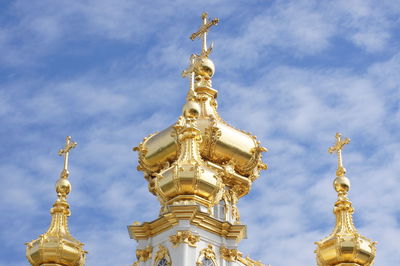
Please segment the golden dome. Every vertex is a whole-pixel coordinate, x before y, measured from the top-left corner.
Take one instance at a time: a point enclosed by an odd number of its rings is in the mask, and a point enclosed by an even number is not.
[[[86,252],[83,249],[83,244],[77,240],[73,238],[69,231],[67,218],[70,214],[69,206],[67,201],[57,200],[50,212],[52,216],[51,224],[47,232],[31,242],[27,243],[26,255],[32,266],[40,266],[47,263],[56,263],[56,265],[80,266],[84,265]]]
[[[202,88],[195,88],[196,96],[193,101],[189,102],[192,107],[195,102],[195,110],[201,110],[196,120],[196,127],[201,135],[200,147],[200,152],[203,159],[208,161],[221,167],[230,166],[234,169],[233,173],[238,182],[245,185],[249,181],[254,181],[258,176],[260,170],[265,169],[265,164],[261,161],[263,151],[267,151],[260,144],[256,137],[244,131],[239,130],[226,123],[217,112],[217,103],[211,91],[207,91]],[[176,127],[173,125],[158,133],[153,134],[145,138],[136,149],[139,151],[139,169],[143,171],[148,175],[159,172],[166,164],[171,164],[177,160],[179,144],[176,141],[175,135],[177,134]],[[187,103],[185,107],[185,111],[189,107]]]
[[[85,263],[85,259],[86,251],[83,250],[83,244],[71,236],[68,226],[68,217],[71,213],[66,199],[71,190],[71,185],[67,178],[68,178],[69,173],[67,169],[68,161],[68,154],[70,150],[76,146],[76,142],[70,142],[71,137],[67,137],[67,143],[64,149],[60,150],[59,154],[65,156],[64,167],[59,180],[57,181],[55,186],[58,198],[57,199],[50,211],[52,218],[50,226],[46,233],[39,236],[40,237],[28,243],[27,242],[26,254],[27,258],[31,265],[36,266],[49,265],[72,266],[83,266]]]
[[[338,199],[335,204],[334,211],[336,218],[336,224],[334,230],[329,236],[318,242],[316,242],[317,246],[316,252],[317,256],[317,262],[319,266],[337,266],[341,265],[358,266],[368,266],[372,265],[376,254],[375,242],[374,242],[359,234],[353,223],[353,216],[354,210],[351,203],[348,198],[347,194],[350,188],[350,180],[345,175],[346,171],[342,164],[342,160],[341,151],[344,145],[349,143],[350,139],[341,140],[341,136],[338,132],[336,135],[337,143],[327,151],[331,152],[338,152],[338,163],[337,176],[334,181],[333,185],[338,195]]]
[[[214,63],[208,58],[213,46],[206,48],[205,37],[210,26],[218,24],[218,18],[207,23],[207,15],[203,16],[203,24],[199,31],[191,35],[191,39],[198,37],[203,40],[203,46],[201,54],[192,54],[189,66],[182,74],[183,77],[190,76],[190,88],[182,115],[177,122],[161,132],[153,134],[147,137],[135,148],[139,153],[139,163],[138,170],[143,171],[149,183],[149,190],[157,196],[163,206],[193,201],[209,207],[218,202],[225,190],[230,190],[238,199],[249,192],[252,182],[257,179],[261,170],[266,169],[266,165],[262,161],[262,152],[267,151],[260,144],[256,137],[246,132],[235,128],[225,122],[219,115],[217,111],[217,91],[212,88],[211,79],[215,71]]]

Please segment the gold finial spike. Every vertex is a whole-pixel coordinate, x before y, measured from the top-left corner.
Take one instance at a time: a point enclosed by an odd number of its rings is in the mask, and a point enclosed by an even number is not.
[[[342,150],[344,146],[345,145],[349,143],[350,143],[350,139],[348,138],[343,139],[343,141],[341,137],[343,135],[340,133],[336,133],[335,138],[336,138],[336,142],[333,146],[329,147],[328,152],[331,153],[336,152],[338,157],[338,167],[336,173],[336,174],[338,177],[342,176],[346,173],[346,169],[343,167],[342,158]]]
[[[191,34],[190,38],[191,40],[195,40],[198,37],[202,39],[202,55],[207,55],[211,52],[212,46],[212,44],[207,50],[207,33],[212,26],[218,24],[219,20],[218,18],[214,18],[213,20],[209,21],[207,20],[208,16],[209,15],[205,12],[204,12],[201,17],[203,21],[203,23],[197,32]]]
[[[68,170],[68,161],[69,151],[77,146],[77,143],[72,141],[71,140],[71,136],[67,136],[66,138],[66,142],[65,147],[59,150],[58,154],[59,156],[63,156],[64,154],[64,168],[61,173],[60,176],[62,178],[68,178],[69,173]]]

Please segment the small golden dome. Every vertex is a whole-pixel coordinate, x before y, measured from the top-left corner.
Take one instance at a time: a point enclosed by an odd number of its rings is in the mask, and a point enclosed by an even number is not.
[[[27,243],[26,254],[27,258],[31,265],[36,266],[40,266],[49,263],[56,263],[60,265],[77,266],[83,266],[85,262],[86,251],[83,250],[83,244],[74,238],[72,236],[69,231],[68,226],[67,218],[70,214],[69,206],[67,202],[58,199],[51,210],[52,218],[51,224],[47,232],[31,242]]]
[[[376,243],[359,234],[353,223],[353,216],[354,210],[351,203],[348,198],[347,194],[350,188],[350,180],[345,175],[346,171],[342,164],[342,150],[344,145],[349,143],[350,139],[341,140],[341,134],[336,133],[336,144],[327,150],[331,153],[336,152],[338,156],[338,167],[336,173],[337,175],[333,183],[334,188],[338,194],[338,198],[335,203],[334,212],[336,219],[336,223],[333,231],[329,236],[318,242],[316,242],[317,248],[315,252],[317,255],[317,262],[319,266],[336,266],[341,265],[364,266],[369,266],[373,264],[376,252],[375,244]]]
[[[62,178],[60,178],[56,183],[55,187],[56,189],[57,194],[61,196],[66,196],[70,193],[71,189],[71,185],[68,179]]]
[[[348,192],[350,188],[351,184],[350,185],[350,181],[347,177],[343,176],[339,176],[341,177],[336,177],[333,184],[334,188],[335,188],[336,192]]]
[[[316,243],[317,247],[316,251],[317,257],[317,262],[319,266],[333,266],[338,265],[341,263],[354,263],[354,265],[369,266],[373,264],[376,252],[375,243],[367,238],[359,234],[354,225],[352,215],[354,211],[350,201],[345,197],[341,197],[335,204],[334,213],[336,217],[336,224],[333,232],[326,238]]]
[[[187,118],[191,118],[195,119],[199,117],[201,111],[199,103],[198,103],[194,101],[188,101],[183,107],[182,115]]]
[[[41,235],[36,239],[26,244],[26,256],[31,265],[35,266],[52,265],[81,266],[85,265],[85,257],[87,252],[83,250],[83,244],[71,236],[68,226],[68,218],[71,214],[69,205],[66,199],[71,190],[71,185],[68,179],[69,173],[67,168],[68,164],[68,157],[69,151],[77,145],[76,142],[71,142],[71,137],[66,137],[66,146],[59,151],[59,156],[64,155],[64,168],[61,173],[60,177],[56,183],[55,187],[57,194],[57,199],[50,211],[52,218],[50,226],[46,233]]]

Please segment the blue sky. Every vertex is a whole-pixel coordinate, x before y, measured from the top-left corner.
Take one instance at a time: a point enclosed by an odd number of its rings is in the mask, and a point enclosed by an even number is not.
[[[356,210],[355,217],[356,226],[362,234],[378,242],[376,264],[380,266],[399,265],[400,259],[396,244],[400,238],[400,163],[400,33],[400,5],[395,1],[223,1],[128,1],[124,0],[62,1],[3,1],[0,10],[0,175],[0,228],[0,265],[27,265],[24,243],[47,231],[50,220],[49,210],[55,199],[54,185],[62,168],[62,159],[56,155],[68,134],[79,144],[70,157],[72,191],[69,198],[71,206],[70,228],[73,235],[85,244],[89,252],[87,265],[130,265],[134,260],[136,241],[130,240],[125,226],[135,221],[150,221],[158,216],[158,202],[147,190],[147,185],[140,172],[136,172],[137,158],[131,148],[139,143],[144,136],[163,129],[176,121],[180,113],[188,87],[188,81],[181,78],[180,73],[186,67],[190,54],[199,51],[200,44],[189,40],[188,36],[198,28],[202,11],[220,19],[220,24],[212,29],[208,39],[214,41],[213,59],[217,70],[212,84],[219,92],[219,112],[225,120],[239,128],[254,133],[269,150],[265,157],[269,167],[254,184],[251,193],[242,199],[239,206],[243,223],[248,224],[248,238],[241,243],[242,253],[270,265],[315,265],[314,243],[330,233],[334,221],[332,210],[336,195],[332,187],[337,159],[326,152],[338,130],[353,141],[345,148],[344,161],[352,186],[350,197]]]

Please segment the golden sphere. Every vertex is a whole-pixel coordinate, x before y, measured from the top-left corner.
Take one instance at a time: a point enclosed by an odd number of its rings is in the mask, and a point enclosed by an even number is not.
[[[193,101],[189,101],[183,106],[183,110],[182,112],[184,116],[184,117],[189,118],[198,118],[200,114],[200,110],[201,111],[199,103]]]
[[[215,66],[213,62],[208,58],[204,58],[200,57],[195,60],[198,62],[195,62],[195,67],[194,71],[196,75],[211,77],[214,75],[215,71]]]
[[[71,185],[68,179],[62,178],[60,178],[56,183],[56,192],[59,194],[64,195],[68,195],[70,193],[71,189]]]
[[[336,191],[339,192],[348,192],[350,188],[350,181],[347,177],[343,176],[339,177],[336,177],[333,184]]]

